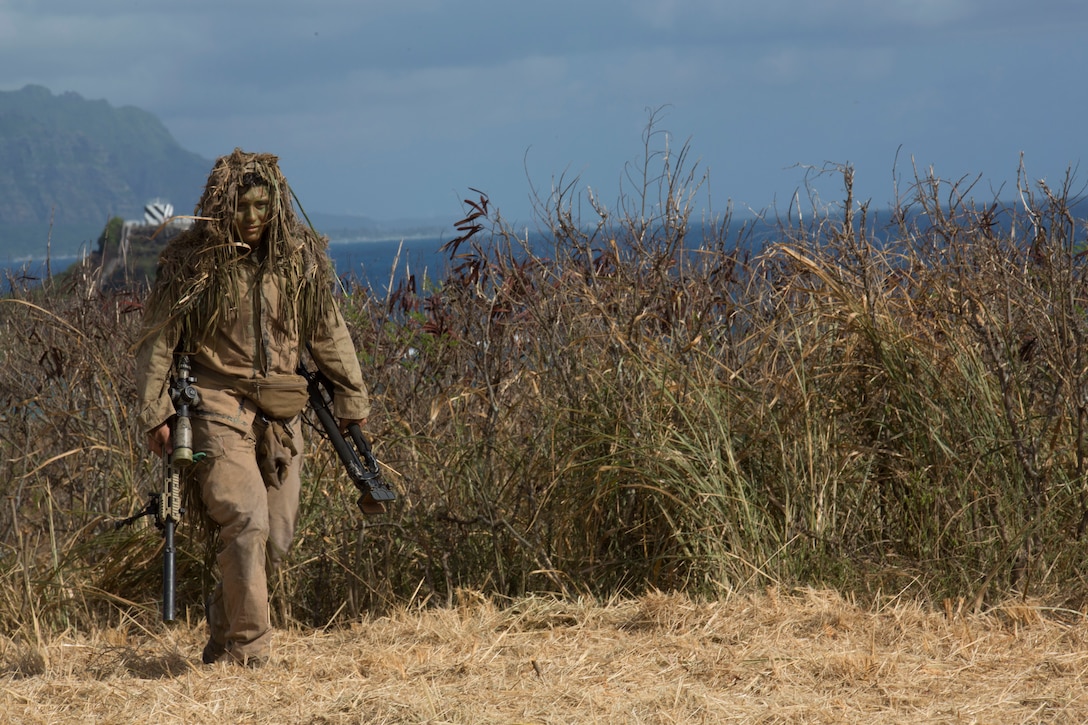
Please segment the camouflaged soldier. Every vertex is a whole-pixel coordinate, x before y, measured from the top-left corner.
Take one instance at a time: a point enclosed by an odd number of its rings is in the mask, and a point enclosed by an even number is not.
[[[335,387],[334,411],[343,428],[353,422],[365,423],[370,405],[353,344],[332,294],[334,280],[325,240],[300,222],[291,203],[291,193],[274,156],[236,151],[216,161],[197,207],[193,226],[169,243],[160,257],[156,282],[146,308],[143,331],[136,351],[140,422],[154,454],[170,453],[170,422],[174,412],[167,387],[176,356],[189,355],[201,403],[191,410],[195,451],[205,454],[191,469],[186,495],[190,516],[210,523],[209,536],[218,528],[218,564],[220,580],[206,604],[210,635],[202,661],[259,665],[269,658],[271,632],[267,577],[277,569],[291,543],[298,518],[301,457],[300,413],[307,401],[305,381],[296,372],[304,349]]]

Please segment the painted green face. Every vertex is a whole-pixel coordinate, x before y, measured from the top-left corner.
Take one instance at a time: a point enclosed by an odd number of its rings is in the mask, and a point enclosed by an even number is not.
[[[270,197],[268,189],[262,186],[254,186],[244,193],[238,200],[234,218],[234,224],[240,240],[251,247],[255,247],[260,243],[265,227],[268,223],[270,211]]]

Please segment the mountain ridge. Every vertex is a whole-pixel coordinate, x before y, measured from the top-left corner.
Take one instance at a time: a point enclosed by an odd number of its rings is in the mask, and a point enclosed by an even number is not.
[[[104,228],[112,218],[142,219],[144,205],[157,198],[171,203],[176,214],[189,214],[194,209],[213,162],[183,148],[156,115],[134,106],[115,107],[105,100],[89,100],[72,90],[56,94],[41,85],[27,85],[17,91],[0,91],[0,260],[76,255],[91,251]],[[434,230],[429,224],[403,225],[381,224],[366,217],[315,212],[310,215],[324,232],[336,235],[386,237],[417,229]]]
[[[47,246],[58,253],[72,252],[93,239],[111,217],[141,217],[144,204],[155,198],[167,199],[179,209],[191,210],[212,162],[182,148],[155,115],[132,106],[114,107],[104,100],[88,100],[73,91],[55,95],[44,86],[28,85],[17,91],[0,92],[0,253],[10,256],[35,252]]]

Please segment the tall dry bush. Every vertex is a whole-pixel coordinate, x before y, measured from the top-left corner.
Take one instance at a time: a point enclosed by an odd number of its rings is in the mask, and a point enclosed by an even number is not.
[[[71,274],[63,284],[47,279],[42,286],[13,285],[11,294],[0,301],[0,331],[5,341],[0,353],[0,454],[3,465],[3,505],[0,509],[0,620],[8,631],[34,636],[43,629],[85,625],[115,612],[107,603],[122,607],[142,590],[155,591],[154,540],[138,536],[135,530],[117,531],[111,523],[134,510],[154,475],[134,426],[133,364],[127,348],[139,323],[140,297],[132,293],[103,293],[92,277]]]
[[[744,226],[728,238],[729,218],[695,222],[689,217],[702,179],[686,167],[687,148],[652,150],[653,128],[647,133],[646,164],[627,177],[636,182],[614,211],[562,178],[540,204],[549,249],[515,234],[493,213],[491,226],[459,248],[454,272],[432,291],[402,288],[371,321],[371,350],[387,350],[373,373],[387,386],[385,450],[411,497],[402,532],[420,568],[415,593],[446,597],[466,585],[512,596],[528,591],[606,594],[655,586],[707,592],[767,583],[835,585],[871,594],[911,591],[926,598],[961,597],[973,604],[1025,592],[1078,599],[1084,591],[1077,564],[1083,552],[1083,268],[1071,180],[1058,192],[1022,181],[1012,202],[974,202],[975,186],[921,175],[884,221],[853,199],[852,170],[842,167],[844,203],[779,220],[771,239],[758,239]]]
[[[980,207],[970,200],[971,186],[930,177],[917,178],[908,201],[892,210],[892,226],[878,230],[852,198],[852,171],[843,168],[846,201],[839,213],[783,226],[780,241],[768,247],[753,269],[755,284],[741,314],[751,334],[738,375],[760,393],[749,420],[760,422],[745,433],[745,469],[758,484],[759,497],[784,547],[778,568],[759,564],[762,571],[778,571],[789,581],[818,581],[846,587],[965,597],[977,606],[987,597],[1026,592],[1083,596],[1078,562],[1083,552],[1083,351],[1084,269],[1074,216],[1071,179],[1058,194],[1039,183],[1039,199],[1022,183],[1017,206],[993,200]]]
[[[533,591],[601,593],[641,589],[647,585],[720,587],[727,577],[721,562],[740,542],[721,540],[722,525],[734,528],[733,499],[722,495],[720,476],[731,464],[720,442],[731,443],[726,398],[717,387],[730,374],[719,355],[721,322],[729,317],[739,255],[717,239],[699,254],[689,248],[690,198],[700,180],[684,168],[685,149],[649,153],[637,179],[642,198],[615,222],[601,204],[591,201],[598,219],[588,230],[572,209],[576,185],[562,183],[544,200],[551,249],[544,250],[511,232],[494,214],[488,229],[456,250],[451,273],[431,291],[408,282],[385,303],[349,316],[358,327],[374,379],[381,381],[384,429],[378,432],[386,462],[401,473],[406,500],[397,533],[414,552],[405,560],[416,563],[414,591],[446,601],[458,587],[483,588],[511,596]],[[710,390],[684,372],[696,355],[709,363],[694,374],[710,376]],[[703,409],[686,409],[684,396],[705,396]],[[688,481],[691,491],[673,490]]]

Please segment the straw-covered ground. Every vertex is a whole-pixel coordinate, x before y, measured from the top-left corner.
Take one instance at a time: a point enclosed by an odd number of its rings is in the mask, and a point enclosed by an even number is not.
[[[456,607],[409,611],[326,632],[299,629],[279,633],[272,661],[262,669],[200,665],[201,623],[151,632],[134,627],[56,637],[38,648],[7,640],[0,655],[5,678],[0,695],[0,717],[5,722],[36,723],[92,722],[443,723],[621,723],[800,722],[1080,723],[1088,720],[1088,625],[1079,613],[1049,610],[1025,604],[1005,606],[983,614],[965,614],[951,603],[944,612],[931,612],[905,601],[866,610],[828,591],[810,590],[787,594],[771,591],[701,603],[682,595],[657,594],[601,605],[530,597],[500,607],[478,595],[462,593]]]

